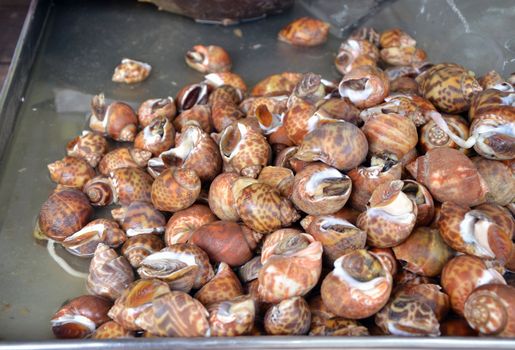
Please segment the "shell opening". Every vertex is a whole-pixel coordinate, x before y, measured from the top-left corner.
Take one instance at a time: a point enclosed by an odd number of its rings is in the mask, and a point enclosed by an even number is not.
[[[164,163],[168,165],[178,165],[176,160],[179,159],[185,162],[200,140],[201,132],[199,128],[195,126],[189,126],[183,133],[180,140],[180,144],[176,147],[164,152],[160,154],[159,158],[163,160]],[[159,165],[158,162],[154,164]],[[150,166],[150,160],[149,163]]]
[[[96,224],[94,225],[86,226],[81,229],[65,239],[61,244],[68,249],[72,250],[93,240],[103,241],[105,236],[107,227],[103,224]]]
[[[260,128],[264,131],[266,135],[268,135],[274,132],[283,125],[283,120],[284,114],[274,114],[269,111],[268,107],[264,104],[260,104],[255,111],[255,115],[258,120]]]
[[[392,200],[386,200],[385,202],[375,206],[376,207],[369,209],[371,210],[375,209],[383,211],[388,214],[392,216],[400,216],[413,213],[414,206],[413,202],[408,195],[403,192],[399,192],[394,194]]]
[[[477,138],[476,132],[470,137],[466,140],[464,140],[453,132],[449,127],[447,123],[440,113],[431,110],[428,114],[438,127],[453,140],[456,144],[462,148],[467,149],[471,148],[475,145]]]
[[[229,160],[231,159],[238,153],[248,131],[244,125],[238,122],[235,127],[234,125],[229,126],[224,130],[220,140],[220,149],[223,157],[225,157]]]
[[[368,78],[363,78],[359,79],[352,79],[340,82],[339,90],[341,97],[347,97],[354,103],[359,102],[365,100],[371,96],[373,92],[373,88],[370,83]]]
[[[351,181],[336,169],[332,168],[328,168],[314,173],[306,183],[306,193],[316,199],[321,199],[326,197],[343,195],[349,191],[351,186]]]
[[[370,258],[358,256],[359,257],[352,256],[351,253],[338,258],[334,263],[334,267],[333,274],[342,281],[348,284],[351,288],[355,288],[368,295],[373,296],[377,293],[382,293],[382,290],[378,286],[385,281],[385,276],[381,262],[371,256]]]
[[[182,110],[187,110],[191,108],[195,105],[200,104],[204,101],[207,96],[208,91],[207,90],[207,84],[195,84],[185,93],[182,102]]]
[[[308,247],[311,242],[303,234],[297,234],[282,240],[274,249],[274,255],[291,255],[295,253]]]
[[[335,231],[342,233],[345,232],[350,229],[357,229],[356,227],[349,222],[347,220],[335,217],[329,216],[323,218],[320,223],[320,227],[322,231],[326,231],[330,230]]]
[[[80,272],[71,267],[64,259],[57,255],[56,251],[55,250],[55,241],[50,239],[49,239],[47,243],[47,250],[49,254],[56,263],[66,272],[71,275],[75,277],[86,279],[88,278],[88,274],[86,273]]]
[[[489,230],[493,223],[482,213],[480,211],[472,210],[465,214],[464,218],[460,223],[460,233],[464,242],[474,245],[477,253],[490,258],[495,258],[495,254],[489,244]]]
[[[96,324],[92,320],[87,317],[81,315],[75,314],[65,314],[61,316],[50,321],[52,327],[58,327],[67,324],[71,323],[78,324],[88,329],[90,333],[94,332],[96,328]]]
[[[205,58],[205,57],[201,52],[195,51],[188,51],[186,54],[186,59],[192,64],[202,64]]]

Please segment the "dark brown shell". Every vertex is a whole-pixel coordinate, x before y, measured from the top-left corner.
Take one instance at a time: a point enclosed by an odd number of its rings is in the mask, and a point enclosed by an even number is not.
[[[40,211],[38,220],[39,228],[45,235],[51,239],[58,241],[62,241],[69,236],[78,231],[86,225],[93,213],[93,209],[89,203],[88,198],[80,191],[73,189],[66,189],[53,193],[43,204]]]

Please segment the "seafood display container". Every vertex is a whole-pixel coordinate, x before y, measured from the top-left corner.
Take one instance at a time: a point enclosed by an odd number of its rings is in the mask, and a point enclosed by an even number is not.
[[[65,300],[87,293],[84,280],[67,274],[50,257],[44,244],[36,242],[32,234],[40,207],[55,187],[48,177],[47,164],[64,156],[66,143],[86,128],[91,97],[103,91],[108,98],[124,101],[134,106],[149,98],[175,96],[181,86],[202,80],[203,76],[184,64],[184,54],[194,44],[216,44],[227,49],[233,61],[233,71],[243,77],[250,87],[268,75],[285,71],[315,72],[330,80],[337,80],[340,76],[332,63],[342,39],[359,26],[373,26],[380,30],[399,26],[414,36],[433,62],[457,62],[481,75],[494,68],[504,77],[515,71],[515,7],[511,0],[355,0],[333,1],[309,0],[297,1],[291,9],[264,19],[227,26],[194,23],[192,19],[157,10],[154,5],[133,1],[65,1],[33,0],[0,99],[0,349],[45,349],[81,346],[90,349],[281,349],[299,348],[320,349],[344,348],[349,349],[502,349],[515,348],[515,340],[485,337],[475,338],[442,337],[438,338],[362,337],[309,337],[305,336],[216,338],[186,338],[60,341],[53,339],[49,319]],[[277,40],[278,31],[294,19],[307,15],[320,18],[331,24],[330,37],[324,45],[308,48],[290,46]],[[120,85],[111,81],[113,69],[125,56],[150,63],[153,68],[150,76],[145,82],[134,85]],[[87,271],[89,260],[73,257],[59,248],[58,252],[77,270]]]

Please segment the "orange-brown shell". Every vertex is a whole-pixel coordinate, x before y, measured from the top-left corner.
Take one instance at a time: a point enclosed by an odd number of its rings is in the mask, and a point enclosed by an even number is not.
[[[464,315],[470,326],[484,335],[492,335],[510,338],[515,337],[515,287],[506,285],[494,284],[488,284],[479,287],[472,292],[468,297],[464,309]]]
[[[161,116],[166,118],[170,121],[172,121],[177,111],[176,108],[174,99],[171,96],[166,98],[162,98],[150,99],[146,100],[139,106],[138,111],[138,119],[141,127],[144,128],[151,123],[152,120]]]
[[[342,74],[346,74],[359,66],[366,65],[376,65],[379,58],[379,50],[374,44],[367,40],[353,38],[349,38],[341,44],[335,60],[335,65],[338,71]]]
[[[479,173],[486,183],[489,192],[486,195],[486,202],[493,203],[503,206],[507,205],[515,200],[515,174],[507,165],[502,162],[483,158],[478,156],[471,159],[472,161],[477,168]]]
[[[317,126],[315,125],[310,125],[310,121],[314,121],[314,113],[318,110],[316,106],[301,99],[297,99],[288,109],[285,114],[283,121],[283,125],[287,135],[293,144],[297,145],[301,144],[305,136]]]
[[[271,255],[263,264],[258,276],[258,292],[260,300],[264,302],[276,302],[296,296],[302,296],[309,292],[317,283],[320,277],[322,265],[322,256],[323,248],[321,243],[314,240],[312,236],[305,234],[301,236],[308,240],[308,245],[304,247],[303,243],[298,249],[294,249],[290,252],[286,251],[281,254]],[[273,235],[283,235],[274,233]]]
[[[84,159],[88,162],[91,167],[96,167],[101,159],[107,151],[108,147],[106,139],[100,134],[89,131],[83,131],[82,135],[74,138],[74,139],[67,143],[66,150],[68,156],[76,157]]]
[[[271,149],[266,138],[261,134],[252,128],[240,122],[236,122],[226,128],[222,133],[219,144],[220,151],[224,164],[224,172],[236,172],[244,176],[256,178],[263,167],[267,165],[270,159],[271,153]]]
[[[190,207],[179,211],[173,214],[171,218],[167,221],[164,239],[168,246],[178,243],[186,243],[191,237],[191,236],[196,229],[206,224],[216,221],[216,217],[210,209],[210,208],[205,205],[199,204],[195,204]]]
[[[63,339],[84,338],[90,335],[95,331],[95,328],[110,320],[107,314],[112,304],[112,302],[105,298],[91,295],[82,295],[71,300],[63,305],[52,317],[50,321],[52,326],[52,331],[57,338]],[[92,330],[89,324],[84,323],[81,318],[86,318],[89,322],[94,324]]]
[[[319,160],[341,171],[346,171],[356,167],[364,161],[368,152],[368,143],[365,135],[359,128],[352,124],[347,122],[342,121],[321,125],[305,137],[293,158],[309,162]]]
[[[111,172],[110,176],[112,187],[116,193],[117,203],[124,205],[128,205],[134,201],[150,202],[153,179],[148,173],[138,168],[120,168],[122,169],[117,169]]]
[[[451,202],[444,202],[441,207],[438,225],[443,238],[447,243],[451,247],[459,252],[464,253],[486,259],[495,259],[502,264],[506,263],[510,258],[512,250],[512,232],[506,231],[500,226],[487,214],[479,210],[472,210],[467,207],[461,206]]]
[[[205,82],[210,86],[214,88],[219,87],[223,85],[227,85],[231,86],[241,93],[239,95],[244,95],[247,90],[246,84],[241,76],[235,73],[231,72],[219,72],[215,73],[211,73],[205,76]]]
[[[175,118],[173,122],[174,126],[177,131],[182,133],[183,129],[190,123],[196,122],[201,127],[204,132],[209,133],[213,132],[213,125],[211,117],[211,107],[208,105],[196,105],[191,108],[181,113]]]
[[[193,170],[172,167],[165,170],[156,178],[152,185],[151,195],[152,203],[158,210],[174,212],[187,208],[193,204],[199,196],[201,187],[200,179]]]
[[[239,177],[239,174],[224,172],[215,178],[210,185],[208,198],[209,206],[212,211],[219,219],[223,220],[236,221],[240,219],[236,209],[236,199],[233,195],[233,185]]]
[[[285,72],[277,74],[271,75],[258,82],[251,91],[251,96],[268,96],[290,94],[293,90],[296,85],[302,78],[302,74],[293,72]]]
[[[284,197],[289,198],[293,190],[294,179],[294,175],[292,170],[284,167],[274,166],[267,166],[262,169],[257,180],[270,186],[276,190]]]
[[[363,249],[359,249],[342,256],[334,262],[334,270],[325,277],[321,286],[321,296],[324,304],[330,311],[339,316],[352,319],[359,319],[368,317],[379,311],[387,302],[392,289],[392,277],[380,259]]]
[[[483,203],[487,192],[487,185],[470,159],[458,150],[445,147],[431,149],[423,156],[418,157],[415,161],[407,165],[407,169],[416,180],[427,187],[435,199],[441,202],[447,201],[451,201],[462,205],[471,206]]]
[[[119,297],[124,290],[133,282],[135,277],[131,266],[124,256],[119,256],[114,249],[109,248],[106,244],[100,243],[96,249],[89,268],[89,273],[87,281],[87,288],[91,293],[109,298],[114,300]]]
[[[118,323],[114,321],[108,321],[100,326],[91,337],[93,339],[113,339],[130,338],[134,338],[134,333],[126,329]]]
[[[391,28],[380,33],[379,39],[379,44],[382,48],[397,47],[407,47],[405,46],[411,47],[416,45],[416,41],[406,32],[399,28]]]
[[[366,65],[364,66],[360,66],[352,70],[344,76],[339,85],[338,90],[341,97],[347,97],[357,108],[368,108],[379,104],[389,95],[389,81],[387,75],[381,69],[374,66]]]
[[[190,242],[197,245],[205,251],[213,262],[224,262],[232,266],[239,266],[245,263],[252,258],[254,250],[261,239],[261,235],[251,230],[247,226],[228,221],[216,221],[206,224],[196,229],[191,235]]]
[[[153,300],[171,291],[165,282],[155,279],[139,279],[130,285],[115,302],[113,307],[109,311],[109,317],[118,323],[126,329],[133,331],[141,329],[135,322],[141,312],[148,308],[152,305]]]
[[[140,168],[146,167],[148,160],[151,158],[152,154],[150,151],[143,150],[135,148],[129,149],[130,148],[121,147],[109,152],[103,156],[98,165],[98,169],[101,174],[106,176],[116,169],[129,167]]]
[[[416,78],[422,95],[437,107],[441,111],[445,113],[455,114],[463,112],[469,109],[473,96],[482,90],[481,87],[474,77],[473,73],[456,64],[443,63],[435,65]]]
[[[282,227],[288,226],[299,219],[299,215],[289,200],[280,196],[278,192],[268,185],[261,183],[254,183],[244,188],[236,201],[237,209],[239,215],[242,221],[253,230],[259,233],[269,233]]]
[[[366,210],[366,206],[375,188],[384,183],[394,180],[398,180],[401,178],[402,166],[401,162],[397,162],[392,165],[388,163],[369,166],[360,166],[347,172],[347,174],[352,181],[352,191],[349,200],[350,205],[357,210],[362,211]]]
[[[359,215],[357,222],[358,227],[367,232],[367,240],[368,244],[374,247],[384,248],[396,246],[405,240],[411,233],[416,223],[417,211],[417,207],[413,200],[406,194],[402,191],[404,184],[402,180],[395,180],[390,182],[379,185],[373,193],[366,211]]]
[[[462,255],[453,258],[446,264],[442,272],[441,279],[441,284],[444,290],[449,296],[452,309],[459,315],[463,315],[464,307],[467,298],[473,290],[482,285],[491,283],[498,284],[506,284],[505,279],[495,269],[487,267],[484,261],[477,257],[466,255]]]
[[[515,238],[515,220],[513,216],[508,209],[499,205],[490,203],[486,203],[473,208],[480,210],[489,216],[497,225],[501,227],[504,232],[507,232],[512,239]]]
[[[211,119],[214,127],[217,132],[221,132],[227,127],[233,123],[243,118],[244,116],[243,112],[240,111],[237,104],[225,101],[221,101],[213,104],[211,110]]]
[[[69,156],[67,156],[62,159],[49,164],[47,166],[49,171],[51,180],[62,186],[71,188],[82,189],[86,182],[87,182],[95,176],[95,171],[85,159]]]
[[[209,330],[208,313],[204,306],[198,301],[190,296],[186,293],[178,291],[172,291],[153,300],[150,306],[140,313],[135,322],[138,326],[154,335],[168,337],[195,337],[206,336]]]
[[[125,103],[116,101],[106,106],[103,94],[94,97],[92,101],[92,114],[89,125],[92,130],[103,133],[116,141],[134,141],[137,132],[138,118],[132,107]]]
[[[154,119],[136,135],[134,142],[134,147],[140,149],[146,150],[150,152],[155,156],[157,156],[174,145],[175,141],[175,130],[173,125],[170,120],[163,116],[159,116]]]
[[[302,17],[291,22],[278,33],[278,40],[294,45],[301,46],[315,46],[323,44],[327,39],[329,31],[330,25],[327,23],[317,19],[308,17]]]
[[[431,120],[424,125],[423,125],[420,131],[419,145],[424,152],[437,147],[448,147],[457,149],[461,148],[432,120]],[[469,135],[469,124],[464,118],[458,115],[445,115],[441,115],[451,130],[462,139],[468,139]]]
[[[198,291],[195,293],[194,297],[207,307],[208,305],[224,301],[233,299],[243,294],[243,288],[238,278],[229,265],[222,261],[219,266],[215,276]]]
[[[418,136],[416,126],[410,119],[394,113],[387,114],[376,114],[368,118],[362,130],[367,138],[369,147],[369,151],[372,155],[381,156],[387,156],[399,160],[418,144]]]
[[[212,304],[208,307],[210,328],[210,336],[215,336],[232,337],[242,335],[256,335],[252,333],[255,324],[256,308],[254,300],[250,296],[244,295],[246,296],[240,296],[230,300],[227,300]]]
[[[141,82],[145,80],[149,75],[151,71],[151,67],[149,64],[131,59],[125,58],[116,66],[112,78],[113,82],[129,84],[133,84]]]
[[[207,46],[201,45],[195,45],[185,54],[185,60],[188,66],[202,73],[210,73],[230,71],[232,63],[229,55],[225,49],[219,46],[211,45]]]
[[[121,252],[128,260],[132,267],[137,268],[140,266],[142,260],[152,253],[159,251],[165,247],[165,245],[160,237],[154,234],[141,234],[131,237],[129,237],[122,247]]]
[[[311,323],[311,312],[308,304],[303,297],[296,296],[282,301],[268,309],[264,318],[264,324],[267,334],[274,335],[303,335],[308,333]]]
[[[58,241],[62,241],[69,236],[78,231],[86,225],[93,213],[93,209],[90,204],[88,198],[80,191],[73,189],[65,189],[54,193],[49,196],[49,198],[43,204],[40,210],[38,221],[39,228],[43,234],[52,239]]]
[[[317,162],[309,165],[295,175],[291,199],[295,206],[304,212],[311,215],[322,215],[335,213],[342,208],[346,204],[352,189],[352,182],[349,177],[341,173],[336,169],[322,163]]]
[[[380,54],[382,60],[387,63],[391,65],[403,66],[406,65],[414,65],[419,64],[425,62],[427,56],[426,52],[422,49],[411,46],[407,46],[403,47],[390,47],[381,49]]]
[[[405,263],[404,268],[409,271],[425,276],[431,277],[435,277],[439,275],[447,261],[453,256],[454,252],[442,239],[438,230],[425,227],[419,227],[408,237],[406,241],[397,246],[393,247],[393,252],[398,260]]]

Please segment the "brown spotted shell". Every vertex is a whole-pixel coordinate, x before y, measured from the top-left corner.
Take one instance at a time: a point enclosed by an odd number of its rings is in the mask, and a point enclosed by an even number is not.
[[[107,245],[111,248],[117,248],[126,241],[127,237],[125,233],[114,220],[101,218],[93,220],[81,229],[70,236],[63,240],[62,244],[65,249],[71,253],[78,256],[85,257],[93,256],[94,253],[98,244],[103,243]]]
[[[390,47],[381,49],[380,54],[382,60],[387,63],[391,65],[401,66],[421,64],[426,61],[427,56],[426,52],[422,49],[411,46],[406,46],[402,47]]]
[[[150,124],[153,120],[159,117],[164,117],[171,121],[172,121],[176,113],[176,108],[174,100],[171,96],[166,98],[162,98],[150,99],[146,100],[139,106],[138,111],[138,118],[140,126],[144,128]]]
[[[166,283],[156,279],[139,279],[130,285],[115,302],[113,307],[109,311],[109,317],[118,323],[126,329],[131,331],[142,330],[135,322],[139,315],[146,309],[151,307],[153,300],[165,294],[169,293],[170,289]]]
[[[108,176],[111,172],[117,169],[129,167],[140,168],[146,167],[148,161],[152,155],[150,151],[143,150],[135,148],[128,148],[122,147],[111,151],[105,154],[98,165],[98,169],[100,174]]]
[[[366,206],[375,188],[384,183],[394,180],[398,180],[401,178],[402,166],[401,162],[396,162],[392,160],[383,160],[379,158],[372,158],[371,165],[369,166],[360,166],[347,172],[347,174],[352,181],[352,191],[350,195],[349,202],[352,207],[360,211],[366,211]]]
[[[159,116],[154,119],[136,135],[134,142],[134,147],[140,149],[146,150],[150,152],[155,156],[157,156],[172,147],[175,142],[175,130],[170,120],[163,116]]]
[[[175,212],[187,208],[193,204],[199,196],[201,188],[200,180],[194,170],[173,167],[165,170],[156,178],[152,185],[151,195],[152,203],[157,210]]]
[[[346,74],[339,84],[338,89],[340,96],[349,98],[352,103],[360,109],[367,108],[377,105],[383,101],[389,93],[389,81],[387,76],[381,69],[374,66],[367,65],[357,67]]]
[[[66,187],[80,189],[90,180],[95,176],[95,171],[89,164],[87,161],[81,158],[67,156],[62,159],[54,162],[47,165],[50,175],[51,180],[60,185]]]
[[[148,173],[138,168],[123,168],[112,171],[109,177],[116,196],[115,202],[122,205],[129,205],[133,202],[137,201],[150,202],[153,179]]]
[[[137,268],[141,265],[141,261],[149,255],[161,250],[166,246],[158,235],[152,234],[141,234],[131,237],[129,237],[122,247],[121,252],[128,260],[132,267]]]
[[[400,265],[396,258],[395,254],[391,248],[371,248],[368,252],[374,253],[377,258],[381,260],[384,265],[390,273],[395,279],[397,273],[400,269]],[[402,270],[405,271],[407,270]]]
[[[228,221],[213,221],[198,228],[193,232],[189,241],[203,249],[213,262],[224,262],[232,266],[239,266],[245,263],[252,258],[253,252],[256,248],[262,236],[261,234],[255,232],[245,225],[240,224]]]
[[[278,40],[297,46],[315,46],[323,44],[327,39],[330,27],[328,23],[322,21],[314,18],[307,17],[303,17],[295,20],[282,29],[278,34]]]
[[[185,60],[188,66],[202,73],[209,73],[230,71],[232,63],[229,55],[225,49],[219,46],[211,45],[207,46],[201,45],[195,45],[185,54]]]
[[[238,278],[229,265],[222,261],[219,266],[215,276],[203,286],[199,291],[195,293],[194,297],[207,307],[209,305],[227,300],[231,300],[243,294],[243,288]]]
[[[224,129],[221,136],[219,146],[224,165],[224,172],[231,172],[233,171],[245,176],[256,178],[263,167],[267,165],[269,161],[271,153],[271,149],[265,137],[250,127],[240,122],[237,122]]]
[[[89,124],[90,128],[94,131],[102,133],[117,141],[134,141],[137,132],[138,118],[132,107],[125,103],[116,101],[106,106],[104,94],[96,95],[92,100],[91,107],[92,113]]]
[[[112,215],[121,225],[129,237],[142,234],[160,234],[164,232],[166,220],[164,216],[148,202],[134,201],[127,206],[119,209],[112,210]]]
[[[237,211],[242,221],[253,230],[259,233],[269,233],[282,227],[288,226],[299,219],[300,216],[288,199],[281,197],[279,193],[271,187],[262,183],[255,183],[243,188],[236,201]]]
[[[248,296],[241,296],[230,300],[226,300],[213,304],[208,307],[211,336],[218,336],[229,337],[250,334],[254,326],[254,323],[256,311],[255,304],[252,298]]]
[[[151,71],[151,67],[149,64],[131,59],[124,58],[119,65],[116,66],[112,77],[112,81],[115,82],[129,84],[133,84],[141,82],[145,80],[149,75]]]
[[[263,168],[258,177],[258,181],[266,184],[270,186],[276,190],[284,197],[289,198],[292,194],[294,183],[294,175],[292,170],[284,167],[274,166],[268,166]]]
[[[473,96],[481,91],[481,87],[474,77],[473,73],[456,64],[441,63],[435,65],[416,78],[421,92],[423,96],[437,107],[441,112],[452,114],[457,114],[465,111],[469,109]]]
[[[317,106],[302,99],[296,99],[295,102],[290,105],[284,116],[283,125],[287,136],[292,143],[296,145],[300,145],[305,136],[310,132],[315,129],[319,122],[315,113],[317,110]]]
[[[472,292],[468,297],[464,309],[464,315],[467,321],[472,328],[478,331],[483,335],[495,335],[495,336],[511,338],[515,336],[515,287],[497,284],[488,284],[479,287]]]
[[[513,216],[508,209],[499,205],[490,203],[486,203],[473,208],[481,211],[486,214],[505,232],[513,239],[515,236],[515,220]]]
[[[212,182],[209,188],[208,200],[209,206],[213,213],[221,220],[238,221],[239,217],[236,207],[236,198],[234,196],[233,186],[239,178],[239,174],[224,172],[217,176]]]
[[[437,229],[433,229],[426,227],[418,227],[402,244],[393,247],[393,251],[397,259],[403,264],[406,270],[428,277],[435,277],[439,275],[447,261],[453,256],[453,250],[445,243]]]
[[[91,295],[82,295],[71,300],[63,305],[52,317],[50,321],[52,327],[52,331],[57,338],[64,339],[73,339],[84,338],[91,335],[97,327],[110,320],[107,314],[112,304],[112,302],[105,298]]]
[[[134,337],[134,333],[126,329],[118,323],[114,321],[109,321],[99,326],[90,338],[95,339],[115,339],[132,338]]]
[[[503,206],[507,205],[515,200],[515,173],[505,164],[503,162],[487,159],[478,156],[472,158],[472,161],[477,168],[479,173],[486,183],[489,192],[486,195],[486,202],[493,203]]]
[[[381,157],[388,157],[397,160],[401,159],[412,149],[417,145],[418,137],[416,126],[410,119],[394,113],[387,114],[376,114],[368,118],[362,130],[367,138],[369,147],[369,152],[373,155]]]
[[[303,297],[296,296],[282,301],[268,309],[264,318],[264,324],[267,334],[274,335],[303,335],[308,333],[311,323],[311,312],[308,304]]]
[[[108,147],[106,139],[100,134],[89,131],[83,131],[81,136],[78,136],[69,142],[68,142],[66,147],[67,155],[69,156],[81,158],[87,161],[91,167],[95,168],[98,164],[101,159],[107,151]]]
[[[124,256],[119,256],[116,251],[101,242],[97,247],[90,265],[87,283],[87,288],[90,293],[109,298],[114,300],[119,297],[124,290],[133,282],[135,277],[131,266]]]
[[[486,259],[495,259],[504,265],[509,259],[512,252],[512,232],[508,232],[500,226],[486,213],[476,209],[472,210],[467,207],[461,206],[451,202],[444,202],[441,207],[438,225],[443,239],[454,249],[459,252],[464,253]]]
[[[136,325],[156,336],[169,337],[194,337],[207,336],[209,331],[208,312],[200,302],[190,296],[186,293],[179,291],[172,291],[154,299],[149,307],[142,311],[135,320]]]
[[[505,280],[499,272],[493,268],[488,268],[484,261],[477,257],[466,255],[462,255],[453,258],[446,264],[442,272],[441,279],[441,284],[444,290],[449,296],[452,309],[459,315],[463,315],[464,307],[466,301],[471,292],[478,287],[485,284],[506,284]]]
[[[151,254],[142,260],[137,272],[142,279],[157,278],[167,282],[172,290],[180,290],[188,293],[192,288],[198,289],[207,283],[214,275],[213,269],[209,262],[207,254],[200,248],[192,244],[185,244],[179,243],[164,248],[157,252]]]
[[[368,317],[379,311],[387,302],[392,289],[392,277],[386,267],[379,258],[363,249],[358,249],[342,256],[334,262],[334,270],[325,277],[321,286],[321,295],[323,302],[327,309],[338,316],[353,319],[359,319]]]
[[[316,284],[320,277],[322,265],[322,256],[323,248],[321,243],[314,240],[312,236],[305,234],[285,240],[280,239],[284,234],[288,235],[288,230],[280,230],[271,235],[268,240],[280,243],[278,247],[273,249],[272,251],[278,250],[278,254],[274,254],[264,261],[262,256],[263,267],[260,269],[258,277],[258,292],[260,300],[264,302],[276,302],[296,296],[302,296],[309,292]],[[288,249],[290,245],[293,245],[292,249]]]
[[[213,89],[215,89],[223,85],[227,85],[232,87],[237,90],[240,97],[246,94],[247,88],[246,84],[241,76],[235,73],[231,72],[218,72],[216,73],[211,73],[204,76],[206,84]]]
[[[170,149],[161,153],[159,157],[165,164],[189,169],[195,171],[201,181],[211,181],[220,173],[222,166],[222,160],[218,146],[213,139],[198,126],[192,124],[185,127],[175,148]],[[152,159],[148,165],[151,167]]]
[[[65,189],[54,193],[49,196],[49,198],[43,204],[40,210],[38,221],[38,225],[43,234],[49,238],[60,242],[81,229],[88,223],[93,211],[88,199],[82,192],[74,189]]]
[[[206,224],[216,221],[216,217],[207,205],[195,204],[190,207],[179,211],[173,214],[166,224],[166,227],[164,239],[167,246],[178,243],[185,243],[190,240],[191,236],[196,229]]]
[[[333,264],[336,259],[352,250],[365,248],[366,242],[366,233],[353,225],[346,220],[333,215],[324,215],[314,217],[305,229],[307,233],[311,235],[323,245],[324,255],[329,263]]]
[[[191,108],[183,112],[176,117],[173,122],[175,128],[178,132],[182,133],[183,129],[188,125],[192,123],[198,123],[202,130],[207,133],[211,133],[213,130],[213,125],[211,117],[211,107],[208,105],[196,105]]]
[[[352,182],[350,178],[334,168],[322,163],[312,163],[296,174],[294,179],[293,188],[291,199],[295,206],[304,212],[311,215],[324,215],[334,213],[341,209],[346,204],[352,189]]]
[[[381,32],[379,39],[379,44],[382,48],[397,47],[412,47],[416,45],[415,39],[411,37],[408,33],[399,28],[392,28]]]
[[[302,77],[302,73],[290,72],[285,72],[277,74],[271,75],[258,82],[251,91],[251,96],[274,96],[287,94],[288,95],[292,92],[297,83],[299,82]]]
[[[462,153],[460,151],[446,147],[431,149],[423,156],[418,157],[415,161],[407,165],[407,169],[416,180],[427,187],[435,199],[441,202],[451,201],[461,205],[471,206],[483,203],[487,192],[487,186],[477,169],[470,159]]]
[[[368,143],[365,135],[359,128],[352,124],[344,121],[321,125],[305,137],[295,154],[294,158],[304,161],[310,162],[319,160],[341,171],[346,171],[356,167],[364,161],[368,151]]]
[[[405,240],[410,234],[416,223],[417,211],[417,207],[415,203],[407,194],[402,191],[404,184],[402,180],[395,180],[388,183],[380,184],[373,193],[366,211],[359,215],[356,225],[367,233],[367,240],[368,244],[374,247],[384,248],[396,246]]]

